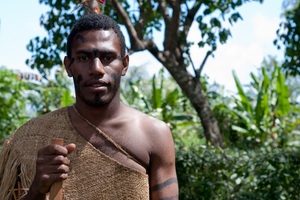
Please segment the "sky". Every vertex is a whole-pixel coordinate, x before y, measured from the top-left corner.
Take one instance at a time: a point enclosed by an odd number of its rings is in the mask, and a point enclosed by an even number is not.
[[[279,26],[283,0],[264,0],[263,4],[256,2],[246,3],[238,9],[243,19],[234,24],[231,28],[231,36],[225,45],[218,45],[217,51],[214,53],[214,57],[210,57],[207,62],[201,74],[209,76],[209,83],[217,82],[219,84],[224,86],[226,91],[236,91],[236,89],[232,74],[234,69],[242,84],[247,84],[251,82],[250,72],[256,73],[264,58],[267,58],[269,55],[276,56],[278,61],[282,61],[284,54],[283,50],[278,50],[273,44],[273,40],[276,39],[276,31]],[[4,66],[10,69],[15,69],[24,72],[38,72],[35,70],[31,70],[25,63],[26,59],[31,57],[31,53],[26,50],[26,46],[33,37],[40,36],[46,36],[46,32],[39,25],[39,19],[41,14],[45,13],[49,8],[38,3],[38,0],[28,1],[20,0],[14,1],[0,0],[0,66]],[[130,66],[144,66],[150,74],[156,73],[162,66],[151,55],[151,54],[146,52],[136,53],[130,56]],[[207,49],[199,49],[195,44],[191,50],[191,56],[196,66],[200,65],[206,53]],[[200,33],[197,27],[193,25],[188,38],[191,42],[200,37]]]

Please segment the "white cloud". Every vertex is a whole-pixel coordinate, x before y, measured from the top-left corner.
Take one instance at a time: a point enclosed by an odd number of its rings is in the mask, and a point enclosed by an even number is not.
[[[143,67],[147,73],[151,75],[158,72],[162,67],[162,64],[159,62],[157,60],[149,51],[145,50],[146,51],[139,52],[133,53],[135,54],[130,55],[130,59],[129,62],[130,66],[137,67]]]
[[[257,69],[260,65],[263,58],[263,50],[259,43],[255,43],[249,46],[238,45],[236,44],[229,43],[226,45],[220,46],[215,54],[214,58],[210,58],[207,63],[203,71],[203,73],[210,77],[210,82],[216,82],[222,85],[225,85],[225,89],[232,91],[236,91],[236,89],[232,74],[233,69],[234,70],[242,83],[245,84],[249,83],[251,79],[249,74],[252,72],[256,73]]]
[[[42,35],[46,35],[46,31],[39,25],[39,21],[37,20],[32,20],[27,22],[26,21],[26,25],[28,28],[32,33],[32,35],[36,36],[39,35],[39,36]]]
[[[253,16],[253,17],[251,21],[253,25],[253,31],[255,39],[259,40],[260,42],[264,43],[268,42],[268,43],[273,41],[276,37],[276,30],[278,29],[279,23],[280,23],[279,18],[271,18],[273,19],[268,18],[263,14],[259,12]]]

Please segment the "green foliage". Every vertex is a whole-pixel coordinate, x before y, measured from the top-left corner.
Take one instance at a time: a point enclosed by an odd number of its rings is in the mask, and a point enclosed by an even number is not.
[[[0,127],[0,147],[7,136],[11,134],[14,131],[22,124],[28,120],[25,110],[25,104],[26,100],[24,97],[24,91],[27,87],[25,82],[18,80],[18,75],[11,70],[9,70],[3,67],[0,67],[0,116],[1,120]]]
[[[299,199],[300,177],[299,169],[300,163],[299,150],[299,102],[293,105],[288,102],[290,98],[287,94],[288,87],[276,62],[272,60],[271,64],[265,62],[261,70],[261,74],[257,76],[252,75],[253,81],[250,86],[250,90],[245,91],[236,75],[235,78],[238,89],[238,94],[235,98],[229,97],[224,97],[221,87],[216,87],[213,92],[211,85],[209,88],[208,96],[214,112],[219,122],[220,127],[224,135],[224,139],[226,148],[224,150],[216,149],[211,146],[206,146],[199,143],[190,144],[174,134],[176,147],[176,163],[180,192],[179,199],[215,199],[224,200],[239,199],[243,200],[248,199],[262,200],[285,199]],[[266,142],[262,142],[263,138]],[[285,77],[289,79],[292,77]]]
[[[22,80],[18,73],[1,67],[0,70],[0,105],[1,103],[0,112],[1,121],[0,126],[0,147],[1,147],[5,139],[23,124],[31,118],[57,109],[63,106],[69,105],[74,102],[74,97],[72,97],[69,88],[70,84],[70,80],[67,80],[62,71],[57,71],[55,79],[46,83],[42,81],[42,82],[27,80]]]
[[[173,79],[167,76],[162,70],[151,78],[147,78],[138,68],[132,70],[122,82],[121,98],[123,102],[157,118],[164,120],[170,127],[174,136],[176,152],[176,166],[180,190],[179,199],[187,199],[200,200],[204,199],[229,200],[234,199],[238,200],[251,199],[266,200],[281,199],[290,200],[299,199],[300,179],[300,148],[296,145],[292,146],[292,140],[299,141],[299,126],[299,104],[292,105],[288,103],[287,93],[288,85],[275,61],[273,65],[264,65],[259,76],[252,76],[251,90],[245,91],[244,87],[240,84],[237,75],[235,78],[239,93],[236,98],[224,97],[222,89],[208,85],[204,76],[201,81],[216,115],[222,128],[227,146],[224,150],[216,149],[212,146],[206,145],[204,137],[200,134],[204,131],[199,127],[200,121],[190,103]],[[18,118],[18,116],[26,116],[25,105],[35,108],[39,115],[74,102],[69,86],[70,82],[62,71],[57,71],[55,80],[38,83],[17,80],[17,76],[12,71],[0,68],[0,83],[1,87],[0,100],[3,106],[0,108],[1,124],[0,128],[11,128],[6,120],[19,120],[14,129],[29,118]],[[0,132],[7,135],[12,132]],[[12,112],[13,118],[7,115]],[[260,142],[266,137],[266,142]],[[275,140],[275,132],[278,136]],[[295,138],[291,137],[294,132]]]
[[[294,114],[296,110],[290,111],[289,92],[282,73],[277,63],[274,64],[271,74],[269,76],[263,66],[262,71],[262,77],[257,77],[252,73],[253,82],[251,83],[250,90],[246,93],[237,76],[233,71],[233,75],[238,89],[238,96],[234,98],[235,104],[227,105],[227,113],[231,115],[231,132],[237,134],[237,140],[252,147],[258,147],[267,143],[269,144],[285,146],[291,133],[291,131],[299,122]]]
[[[225,134],[227,146],[224,150],[217,149],[206,144],[196,123],[201,124],[197,120],[196,114],[192,112],[188,101],[182,104],[184,96],[179,92],[173,100],[167,100],[168,95],[176,90],[176,83],[171,79],[166,78],[162,71],[151,78],[142,77],[137,79],[138,71],[133,71],[134,77],[129,75],[123,86],[130,85],[122,93],[125,102],[149,114],[166,121],[171,127],[175,142],[176,154],[176,166],[180,192],[179,199],[187,199],[200,200],[205,199],[228,200],[235,199],[239,200],[252,199],[259,200],[288,199],[299,199],[300,179],[300,160],[299,149],[289,147],[288,143],[277,144],[256,142],[260,136],[253,134],[251,127],[245,126],[245,122],[257,126],[255,130],[265,125],[265,118],[273,119],[275,113],[277,126],[269,128],[278,135],[291,134],[299,118],[295,109],[291,104],[289,109],[279,108],[279,101],[285,101],[278,96],[285,95],[286,91],[282,93],[280,90],[287,90],[286,86],[278,66],[275,62],[273,65],[263,67],[259,76],[252,75],[251,91],[245,91],[241,84],[237,84],[240,89],[239,94],[245,99],[225,97],[221,87],[207,85],[206,79],[201,80],[214,111]],[[241,126],[246,133],[238,133],[232,126]],[[244,118],[238,117],[237,113],[244,113]],[[234,111],[228,109],[230,105],[234,105]],[[185,117],[177,118],[175,114],[180,114]],[[173,105],[169,111],[167,104]],[[267,101],[270,105],[265,104],[265,97]],[[253,148],[253,139],[256,148]],[[276,113],[281,109],[281,114]],[[270,134],[268,139],[273,139]],[[259,123],[255,122],[257,118]],[[235,146],[240,148],[231,148]],[[149,87],[152,83],[153,87]],[[294,122],[294,126],[290,123]]]
[[[268,148],[263,148],[245,151],[234,149],[219,150],[212,147],[198,146],[193,146],[188,148],[176,140],[176,162],[180,193],[179,198],[183,200],[187,199],[200,200],[204,199],[225,200],[239,199],[242,200],[250,199],[257,200],[266,200],[281,199],[292,200],[300,198],[299,190],[300,188],[300,160],[299,149],[291,150],[283,150],[279,148],[274,149]]]
[[[72,95],[70,90],[71,80],[68,79],[64,70],[61,69],[56,71],[55,78],[54,80],[49,80],[45,83],[37,84],[32,84],[31,91],[28,96],[28,98],[30,101],[30,105],[33,110],[35,110],[35,116],[39,116],[46,113],[53,111],[59,108],[73,104],[75,101],[74,95]]]
[[[283,44],[285,48],[285,61],[283,65],[283,66],[290,74],[295,75],[300,74],[300,57],[299,59],[300,51],[300,1],[298,0],[294,0],[296,1],[287,1],[286,4],[286,8],[287,7],[283,15],[284,17],[284,21],[280,23],[280,27],[277,31],[278,39],[275,40],[274,43],[278,48],[282,48],[281,47],[279,43],[280,40]],[[289,3],[291,3],[290,7]]]
[[[48,0],[40,0],[39,2],[50,6],[51,9],[45,14],[40,17],[40,25],[44,27],[48,31],[48,37],[41,38],[38,36],[31,40],[27,46],[27,50],[33,53],[31,58],[26,60],[26,64],[30,66],[32,69],[36,68],[45,77],[50,74],[50,69],[56,66],[62,66],[62,61],[60,56],[62,52],[66,51],[67,34],[74,23],[77,18],[71,11],[71,7],[75,8],[75,3],[79,3],[79,1],[75,2],[70,0],[53,2]],[[83,16],[83,13],[79,11],[79,16]]]

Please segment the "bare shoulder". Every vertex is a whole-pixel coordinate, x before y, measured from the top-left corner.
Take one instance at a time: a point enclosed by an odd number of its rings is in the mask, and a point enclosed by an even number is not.
[[[172,135],[170,129],[166,123],[160,120],[146,114],[140,111],[128,106],[128,108],[127,106],[128,112],[132,113],[130,117],[133,117],[133,122],[137,130],[141,131],[146,140],[150,142],[152,147],[155,149],[159,150],[158,147],[162,146],[166,146],[173,145],[173,140]]]
[[[167,124],[161,120],[158,119],[144,113],[129,106],[127,106],[128,113],[131,113],[131,117],[133,117],[133,120],[137,122],[139,126],[145,130],[146,132],[150,134],[150,133],[155,134],[155,133],[159,134],[159,133],[163,134],[165,132],[170,133],[170,130]]]

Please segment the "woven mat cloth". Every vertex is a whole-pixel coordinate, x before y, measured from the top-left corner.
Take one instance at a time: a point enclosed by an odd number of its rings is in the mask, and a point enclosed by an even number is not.
[[[35,163],[38,149],[46,146],[50,144],[52,138],[63,138],[65,144],[76,143],[76,150],[67,157],[71,160],[70,170],[68,179],[63,182],[63,199],[68,200],[128,200],[149,200],[149,188],[148,175],[139,172],[123,165],[99,151],[82,137],[74,128],[69,118],[67,108],[63,108],[53,112],[31,120],[22,126],[13,134],[7,139],[0,153],[0,200],[8,200],[13,198],[12,190],[18,178],[21,179],[21,188],[29,188],[34,177],[35,173]]]

